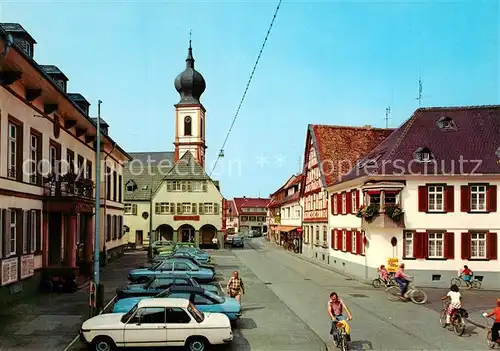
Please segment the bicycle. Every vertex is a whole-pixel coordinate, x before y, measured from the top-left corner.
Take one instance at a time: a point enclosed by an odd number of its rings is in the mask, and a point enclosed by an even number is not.
[[[348,351],[348,343],[350,340],[350,331],[349,333],[350,328],[346,320],[342,320],[344,321],[332,321],[333,324],[334,322],[336,327],[334,330],[333,327],[332,339],[335,347],[339,348],[343,351]]]
[[[465,319],[468,318],[468,314],[466,310],[462,308],[458,308],[460,309],[455,309],[452,313],[450,317],[450,324],[453,328],[454,332],[459,336],[462,336],[466,329]],[[447,317],[447,313],[449,306],[449,302],[443,301],[443,309],[440,314],[440,324],[442,328],[445,328],[449,325],[446,323]]]
[[[410,298],[412,302],[416,304],[425,304],[428,298],[427,294],[422,290],[418,289],[413,282],[414,278],[412,276],[408,284],[407,290],[404,296],[406,299]],[[392,286],[388,288],[387,287],[386,292],[390,301],[397,301],[404,300],[400,295],[400,286]]]
[[[387,284],[385,283],[380,274],[378,274],[377,278],[375,278],[372,282],[372,284],[374,288],[378,288],[382,285],[384,285],[387,287],[391,286],[395,286],[397,285],[395,281],[394,280],[393,276],[391,273],[388,277],[388,281]]]
[[[491,320],[492,320],[491,316],[490,318],[483,316],[486,320],[486,322],[488,330],[486,336],[486,342],[489,348],[493,349],[495,346],[499,346],[500,348],[500,343],[495,342],[497,341],[492,340],[492,333],[491,329],[492,325]]]
[[[451,282],[452,286],[454,284],[458,286],[456,287],[460,287],[464,286],[469,289],[473,288],[474,289],[480,289],[482,285],[482,282],[472,276],[470,281],[464,281],[463,276],[459,276],[452,279]]]

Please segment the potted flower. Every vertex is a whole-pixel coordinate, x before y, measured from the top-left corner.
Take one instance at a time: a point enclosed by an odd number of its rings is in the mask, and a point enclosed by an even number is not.
[[[404,212],[400,205],[396,204],[389,204],[384,206],[386,207],[384,208],[386,215],[394,221],[399,221],[402,217],[404,213]]]
[[[90,197],[92,196],[92,191],[94,187],[94,183],[91,179],[83,178],[81,179],[79,179],[78,183],[79,189],[80,189],[83,196]]]
[[[70,171],[66,173],[61,177],[61,181],[63,182],[67,192],[71,194],[74,194],[78,177],[74,172]]]
[[[361,206],[356,215],[358,218],[362,218],[369,222],[373,221],[373,220],[379,213],[379,205],[375,204],[371,204],[367,206]]]

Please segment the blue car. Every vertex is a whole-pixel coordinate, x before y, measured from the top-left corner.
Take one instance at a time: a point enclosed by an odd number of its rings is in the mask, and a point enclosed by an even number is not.
[[[128,278],[131,282],[142,283],[147,283],[154,277],[175,277],[181,275],[186,275],[200,282],[209,282],[213,280],[215,273],[211,269],[201,268],[188,261],[166,261],[164,262],[159,262],[157,265],[150,268],[140,268],[129,271]]]
[[[186,252],[190,254],[195,258],[202,263],[209,263],[210,261],[210,255],[206,252],[197,248],[189,247],[179,247],[181,248],[175,250],[173,254],[180,252]]]
[[[175,259],[183,259],[188,260],[197,266],[201,268],[207,268],[212,270],[215,271],[215,265],[204,263],[202,263],[189,253],[187,252],[175,252],[174,254],[167,256],[157,256],[150,260],[150,261],[153,265],[158,263],[159,262],[169,261]]]
[[[172,277],[154,278],[146,284],[130,284],[116,289],[117,300],[125,298],[145,296],[146,297],[152,297],[160,293],[173,285],[182,286],[190,286],[201,287],[218,295],[218,290],[217,286],[209,284],[204,284],[200,285],[197,281],[187,275],[177,275],[179,276]]]
[[[154,297],[155,298],[181,298],[190,300],[196,307],[198,309],[203,312],[222,313],[226,315],[231,321],[235,321],[241,317],[241,307],[236,299],[229,297],[222,297],[200,287],[178,286],[174,285]],[[123,299],[116,302],[113,308],[113,313],[126,313],[132,309],[139,301],[149,297],[136,297]]]

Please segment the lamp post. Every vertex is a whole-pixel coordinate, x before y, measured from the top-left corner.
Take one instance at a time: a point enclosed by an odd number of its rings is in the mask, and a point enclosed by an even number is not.
[[[153,198],[152,200],[153,193],[152,189],[153,185],[153,178],[151,175],[150,185],[150,189],[149,210],[149,233],[148,238],[149,236],[149,241],[148,254],[150,258],[153,258],[153,251],[152,244],[153,236],[152,238],[153,216]]]
[[[94,250],[94,286],[95,292],[96,308],[99,309],[101,304],[100,305],[102,287],[100,285],[100,234],[100,204],[101,198],[100,194],[101,182],[101,142],[100,119],[100,108],[102,101],[98,99],[98,108],[97,127],[96,136],[97,140],[96,145],[96,182],[95,205],[95,227]]]

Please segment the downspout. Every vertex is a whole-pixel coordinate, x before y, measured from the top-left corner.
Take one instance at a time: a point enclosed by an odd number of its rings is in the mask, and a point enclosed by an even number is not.
[[[108,177],[107,173],[107,169],[106,165],[108,156],[114,151],[116,146],[116,142],[114,142],[111,151],[109,152],[103,151],[106,155],[104,158],[104,173],[105,177],[104,182],[104,196],[103,217],[103,232],[105,236],[103,248],[104,260],[104,264],[106,264],[107,260],[106,241],[107,243],[107,219],[106,215],[107,197],[107,185],[108,187],[107,181]]]

